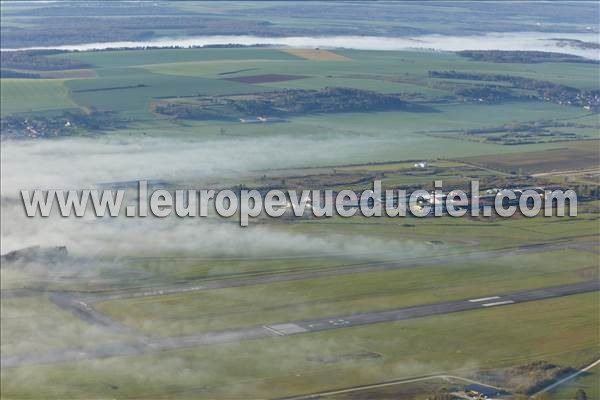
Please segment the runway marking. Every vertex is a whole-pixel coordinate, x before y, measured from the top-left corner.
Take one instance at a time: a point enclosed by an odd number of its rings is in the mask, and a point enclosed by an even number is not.
[[[470,302],[480,302],[492,300],[498,299],[501,297],[499,296],[490,296],[492,297],[488,297],[480,298],[467,300]]]
[[[264,328],[270,332],[276,335],[280,336],[284,336],[285,334],[270,327],[265,325],[265,326],[262,327]]]
[[[351,322],[344,319],[337,319],[335,320],[329,320],[328,322],[333,325],[336,326],[345,325],[350,323]]]
[[[514,301],[512,300],[505,300],[507,301],[502,301],[490,303],[482,304],[482,307],[489,307],[501,305],[510,304],[514,303]]]
[[[266,329],[275,334],[279,336],[284,336],[289,334],[293,334],[306,332],[308,330],[294,323],[283,323],[285,324],[268,325],[262,326]]]
[[[82,301],[76,301],[74,302],[87,310],[91,310],[91,306],[86,303]]]

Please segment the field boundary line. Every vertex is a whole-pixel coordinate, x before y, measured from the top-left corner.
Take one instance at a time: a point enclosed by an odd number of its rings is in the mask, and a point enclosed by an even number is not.
[[[500,388],[468,378],[445,374],[425,376],[400,380],[390,381],[373,384],[356,386],[352,387],[324,392],[313,393],[305,395],[279,398],[275,400],[305,400],[317,398],[358,391],[404,384],[424,381],[434,379],[451,380],[451,379],[463,381],[469,383],[476,384],[500,390]]]

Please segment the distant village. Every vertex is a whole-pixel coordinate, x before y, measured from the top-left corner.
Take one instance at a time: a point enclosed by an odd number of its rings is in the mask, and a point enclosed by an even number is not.
[[[494,103],[510,100],[537,100],[555,103],[561,105],[569,105],[582,107],[586,110],[596,112],[600,111],[600,90],[593,90],[579,89],[546,81],[509,75],[463,72],[453,71],[429,71],[429,77],[459,80],[494,82],[508,83],[510,87],[491,84],[484,84],[455,90],[455,95],[467,101]],[[530,94],[522,94],[515,90],[528,90]]]
[[[11,116],[1,119],[0,123],[1,139],[16,139],[29,138],[31,139],[67,136],[88,131],[95,132],[113,129],[124,126],[124,121],[116,117],[116,113],[108,112],[102,112],[93,110],[88,113],[78,112],[66,112],[56,116],[37,116],[33,117],[25,116]]]

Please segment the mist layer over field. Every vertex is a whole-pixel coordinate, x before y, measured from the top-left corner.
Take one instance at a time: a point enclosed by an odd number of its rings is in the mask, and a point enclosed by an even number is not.
[[[557,52],[577,55],[592,59],[598,59],[600,55],[598,49],[586,49],[570,46],[558,46],[554,39],[558,38],[579,40],[587,42],[599,43],[598,35],[593,33],[552,33],[530,32],[498,33],[493,32],[485,35],[454,36],[442,35],[428,35],[409,37],[351,36],[332,36],[310,37],[306,36],[290,37],[227,36],[203,36],[179,38],[168,38],[144,41],[130,41],[95,43],[84,43],[76,45],[68,45],[44,47],[34,47],[26,49],[56,49],[81,51],[125,47],[168,46],[201,46],[223,44],[234,44],[245,45],[268,44],[304,48],[343,48],[363,50],[389,50],[422,49],[444,51],[479,50],[512,50]]]
[[[229,182],[233,185],[242,182],[244,178],[263,169],[307,166],[359,155],[365,147],[381,145],[375,138],[367,137],[350,140],[344,135],[334,135],[324,139],[275,137],[255,138],[215,139],[206,141],[188,140],[171,140],[167,138],[69,138],[53,141],[5,141],[2,147],[2,253],[28,246],[67,246],[70,253],[88,256],[115,256],[195,254],[213,257],[254,257],[271,256],[284,257],[305,254],[339,254],[355,256],[380,252],[418,252],[418,246],[364,238],[359,235],[315,237],[286,232],[284,228],[257,227],[250,229],[240,229],[236,220],[225,222],[203,218],[182,219],[174,217],[165,219],[147,218],[97,218],[90,214],[82,218],[27,218],[20,197],[20,189],[60,189],[69,190],[93,189],[102,184],[110,187],[111,183],[144,179],[176,182],[178,189],[210,189],[212,182]],[[186,182],[205,182],[207,187],[193,187]]]
[[[369,136],[337,134],[323,135],[305,135],[301,137],[277,136],[256,138],[206,139],[208,140],[130,137],[67,138],[49,141],[5,141],[2,145],[2,197],[17,198],[20,189],[82,189],[115,182],[138,180],[164,180],[182,182],[207,179],[211,182],[242,179],[261,170],[313,166],[326,163],[343,163],[367,152],[369,148],[382,148],[390,141]]]

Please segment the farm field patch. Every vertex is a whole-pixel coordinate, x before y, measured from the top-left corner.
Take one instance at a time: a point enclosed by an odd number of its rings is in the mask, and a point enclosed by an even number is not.
[[[65,110],[71,110],[79,107],[71,98],[65,81],[60,79],[47,80],[33,79],[21,79],[3,78],[0,80],[1,90],[1,112],[2,116],[14,113],[22,113],[41,112]]]
[[[466,158],[463,161],[506,172],[516,171],[520,170],[528,174],[550,172],[570,171],[596,167],[600,162],[600,157],[598,151],[599,142],[595,141],[584,143],[570,144],[566,146],[542,151],[500,155],[495,157],[493,156]]]
[[[261,83],[280,82],[293,80],[304,79],[306,76],[296,75],[274,74],[267,74],[265,75],[256,75],[240,76],[232,78],[222,78],[225,80],[243,83],[256,84]]]
[[[334,51],[318,49],[285,49],[281,51],[312,61],[349,61],[349,58],[336,53]]]
[[[152,64],[171,63],[198,61],[233,60],[237,60],[241,63],[247,59],[290,60],[298,60],[299,58],[275,49],[204,49],[158,49],[150,51],[137,50],[121,51],[83,52],[67,54],[69,58],[91,64],[96,67],[101,68],[106,68],[140,66]]]

